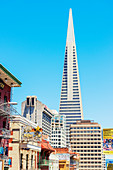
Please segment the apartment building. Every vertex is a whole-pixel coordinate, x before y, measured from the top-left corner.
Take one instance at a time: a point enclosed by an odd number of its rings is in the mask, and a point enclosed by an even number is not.
[[[37,126],[41,127],[43,130],[43,135],[48,135],[50,140],[51,138],[51,121],[53,114],[51,110],[44,104],[38,100],[36,96],[27,96],[25,101],[23,103],[22,101],[21,109],[22,115],[33,122],[37,124]]]
[[[62,148],[66,147],[66,116],[64,115],[59,115],[58,112],[54,111],[53,112],[54,116],[52,118],[52,128],[51,143],[52,147],[57,148]]]
[[[70,127],[70,139],[71,147],[72,151],[76,152],[80,154],[80,159],[79,170],[102,170],[102,146],[101,129],[101,125],[92,121],[88,120],[80,120],[82,121],[78,121],[74,124],[71,124]]]

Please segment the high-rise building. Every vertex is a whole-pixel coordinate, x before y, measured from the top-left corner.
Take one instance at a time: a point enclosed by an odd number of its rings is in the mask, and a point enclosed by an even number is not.
[[[59,115],[57,111],[53,111],[54,116],[52,118],[52,129],[51,142],[51,146],[54,148],[65,148],[66,146],[66,116],[64,115]]]
[[[37,124],[37,126],[41,127],[43,130],[43,135],[48,135],[48,136],[51,141],[51,121],[53,114],[51,110],[44,104],[38,100],[36,96],[27,96],[26,100],[24,102],[23,101],[21,106],[22,116],[23,116],[35,123]]]
[[[80,85],[79,78],[78,65],[77,60],[77,56],[75,40],[74,30],[72,14],[72,9],[70,9],[69,13],[69,17],[67,34],[66,47],[65,52],[65,56],[64,65],[62,82],[61,95],[60,102],[59,113],[62,115],[66,115],[66,137],[67,147],[69,144],[69,130],[70,124],[72,124],[76,122],[76,120],[80,120],[83,119],[82,103],[81,96]]]
[[[103,170],[103,166],[102,147],[102,140],[101,129],[101,125],[92,121],[88,120],[83,120],[79,121],[76,121],[76,123],[70,125],[70,140],[71,148],[73,152],[78,152],[80,155],[79,170]]]

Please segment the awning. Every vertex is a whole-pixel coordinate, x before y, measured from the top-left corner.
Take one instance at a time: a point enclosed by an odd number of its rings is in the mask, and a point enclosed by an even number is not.
[[[41,152],[41,147],[39,146],[37,146],[25,143],[21,143],[20,146],[21,149],[29,149],[34,150],[40,152]]]
[[[41,146],[42,149],[51,150],[49,151],[55,152],[55,148],[54,150],[53,148],[49,143],[48,141],[42,139]]]

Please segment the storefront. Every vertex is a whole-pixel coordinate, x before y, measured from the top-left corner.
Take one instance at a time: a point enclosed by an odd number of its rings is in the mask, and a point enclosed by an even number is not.
[[[38,154],[38,169],[41,170],[49,170],[49,166],[50,162],[49,157],[52,152],[55,152],[55,148],[54,150],[51,145],[50,145],[48,140],[47,139],[46,137],[45,140],[43,136],[41,143],[41,153]]]
[[[30,170],[34,170],[38,169],[37,164],[37,156],[40,152],[41,154],[41,142],[40,144],[41,137],[37,132],[36,130],[37,128],[36,124],[35,124],[29,120],[24,117],[20,116],[15,116],[11,122],[10,126],[11,128],[11,137],[12,139],[10,143],[9,144],[10,149],[9,154],[12,160],[12,164],[9,170],[25,170],[23,169]]]
[[[55,153],[51,153],[49,157],[49,161],[50,161],[49,165],[49,169],[52,170],[59,170],[59,160]]]
[[[59,159],[59,169],[62,170],[78,170],[79,168],[79,154],[71,151],[67,148],[57,148],[55,149],[56,151],[56,155]]]

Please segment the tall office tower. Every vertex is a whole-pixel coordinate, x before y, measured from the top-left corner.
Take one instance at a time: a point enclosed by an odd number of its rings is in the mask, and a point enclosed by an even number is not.
[[[65,115],[59,115],[57,111],[53,110],[54,117],[53,115],[52,120],[52,129],[51,142],[51,146],[54,148],[65,148],[66,146],[66,120]]]
[[[66,141],[67,147],[69,144],[69,130],[70,124],[72,124],[76,122],[76,120],[80,120],[83,119],[82,103],[81,98],[80,86],[79,77],[78,67],[77,58],[76,46],[75,41],[74,30],[72,14],[72,9],[70,9],[69,13],[69,17],[67,34],[66,47],[65,52],[65,56],[64,65],[62,82],[61,95],[60,102],[59,113],[62,115],[66,115]]]
[[[51,110],[44,104],[38,100],[36,96],[27,96],[25,101],[23,103],[22,101],[21,108],[22,116],[26,117],[28,119],[37,124],[37,126],[41,127],[43,130],[43,135],[48,135],[49,137],[50,142],[51,140],[51,121],[53,114]]]
[[[79,170],[103,170],[103,166],[102,147],[102,142],[101,129],[101,125],[95,122],[88,120],[83,120],[79,121],[75,121],[77,122],[75,124],[71,124],[70,129],[70,138],[71,148],[73,152],[78,152],[80,155]]]

